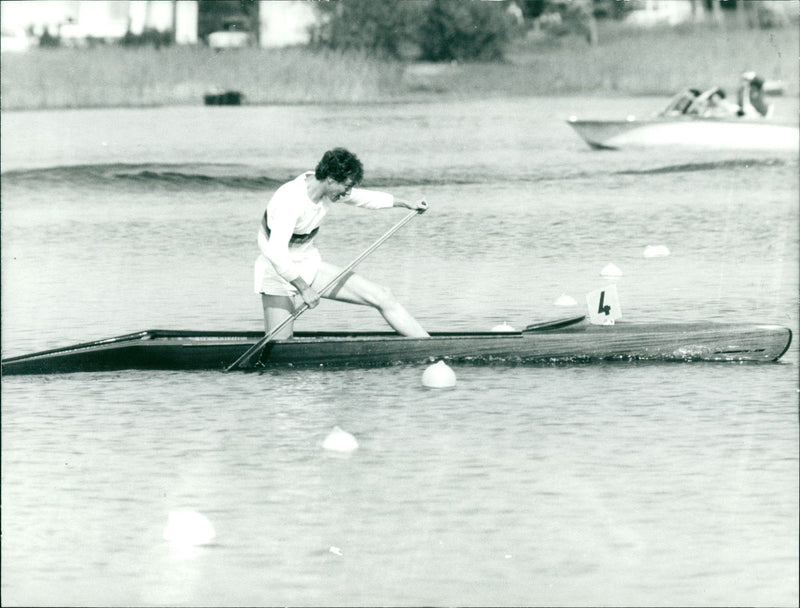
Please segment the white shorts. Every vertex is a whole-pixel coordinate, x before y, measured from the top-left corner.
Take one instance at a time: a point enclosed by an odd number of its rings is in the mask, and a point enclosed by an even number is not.
[[[256,259],[254,267],[254,291],[258,294],[293,296],[299,292],[296,288],[277,273],[272,263],[262,254]],[[321,263],[321,257],[318,250],[315,248],[293,257],[293,261],[297,266],[301,277],[311,286],[319,270]]]

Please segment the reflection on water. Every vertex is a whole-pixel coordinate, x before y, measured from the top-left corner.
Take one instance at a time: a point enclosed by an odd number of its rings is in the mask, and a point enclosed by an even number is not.
[[[426,390],[419,365],[362,370],[285,370],[251,374],[141,372],[8,378],[3,381],[2,593],[5,604],[367,605],[791,604],[798,586],[797,346],[774,365],[459,366],[454,390]],[[656,154],[591,152],[563,121],[586,108],[607,115],[643,114],[662,100],[595,100],[575,98],[353,107],[182,108],[3,114],[2,341],[4,356],[156,327],[172,329],[254,329],[260,327],[260,304],[250,290],[258,218],[277,184],[314,165],[323,149],[337,144],[352,147],[366,163],[366,183],[409,199],[424,193],[432,205],[360,266],[360,272],[390,287],[430,330],[488,329],[505,322],[517,327],[575,312],[554,303],[564,293],[582,305],[584,294],[608,284],[599,271],[611,261],[624,272],[615,282],[626,319],[641,321],[702,319],[776,322],[797,329],[798,187],[797,157],[669,150]],[[346,264],[398,220],[397,213],[336,208],[320,232],[320,249],[329,260]],[[214,525],[214,542],[179,552],[162,538],[170,511],[197,510]],[[325,302],[298,322],[301,329],[384,328],[375,311]],[[334,425],[352,432],[360,448],[342,459],[321,447]],[[667,257],[645,258],[647,245],[668,246]]]

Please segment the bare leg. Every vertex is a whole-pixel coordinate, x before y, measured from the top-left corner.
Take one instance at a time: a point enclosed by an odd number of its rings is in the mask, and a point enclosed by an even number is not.
[[[340,301],[371,306],[377,309],[391,327],[404,336],[415,337],[428,337],[429,335],[425,330],[408,312],[389,290],[361,276],[351,273],[342,278],[338,285],[322,297]],[[323,262],[312,285],[316,289],[320,289],[334,279],[342,269],[331,264]]]
[[[261,295],[265,326],[265,334],[269,332],[294,313],[295,309],[293,297],[287,296],[262,294]],[[288,339],[292,337],[293,331],[293,321],[284,327],[272,338],[277,340]]]

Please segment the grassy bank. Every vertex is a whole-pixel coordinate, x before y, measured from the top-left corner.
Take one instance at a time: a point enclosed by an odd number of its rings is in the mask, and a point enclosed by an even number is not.
[[[234,89],[245,93],[247,103],[312,102],[336,101],[353,102],[382,100],[402,75],[402,65],[387,65],[361,57],[329,53],[313,53],[303,49],[263,50],[258,48],[216,52],[206,47],[130,48],[107,46],[91,49],[37,49],[25,54],[2,56],[2,109],[57,108],[202,104],[203,94],[216,89]]]
[[[273,50],[251,49],[217,52],[204,47],[128,48],[109,46],[90,49],[35,49],[25,54],[4,54],[2,60],[2,110],[57,108],[201,104],[203,94],[217,88],[242,91],[248,104],[381,102],[422,99],[565,94],[671,94],[686,86],[722,86],[733,90],[740,72],[752,68],[770,79],[781,79],[787,83],[787,95],[798,95],[797,51],[800,37],[796,24],[782,29],[762,30],[732,27],[691,26],[646,31],[626,29],[614,23],[601,23],[599,46],[590,48],[582,38],[538,39],[530,37],[514,44],[505,62],[484,64],[408,64],[380,61],[361,54],[320,53],[301,48]]]

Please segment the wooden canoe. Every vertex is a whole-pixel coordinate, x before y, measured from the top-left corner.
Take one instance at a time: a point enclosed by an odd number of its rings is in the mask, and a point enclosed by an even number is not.
[[[293,339],[270,342],[264,352],[258,367],[324,366],[351,366],[360,367],[429,362],[441,359],[454,363],[578,363],[617,360],[692,361],[743,361],[766,362],[778,360],[790,346],[791,330],[775,325],[714,323],[709,322],[640,324],[620,322],[610,326],[592,325],[581,316],[528,326],[525,330],[509,332],[433,332],[430,338],[407,338],[391,332],[298,332]],[[223,370],[263,336],[262,332],[148,330],[1,360],[3,375],[109,371],[130,369],[153,370]]]

